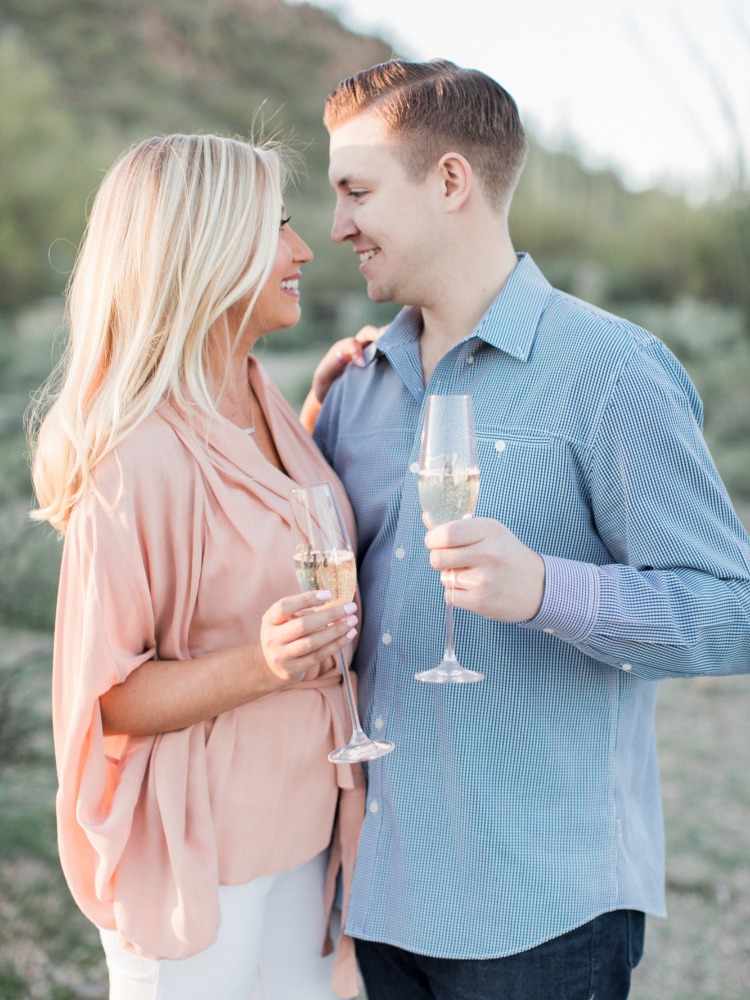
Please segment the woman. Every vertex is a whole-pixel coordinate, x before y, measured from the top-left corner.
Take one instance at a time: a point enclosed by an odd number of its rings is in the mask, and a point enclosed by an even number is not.
[[[355,605],[327,607],[327,592],[299,594],[291,559],[289,491],[294,485],[332,480],[353,529],[342,488],[286,403],[248,352],[259,337],[298,322],[300,269],[313,255],[284,217],[281,152],[215,136],[173,136],[144,141],[116,162],[98,191],[68,294],[70,340],[59,394],[40,427],[34,461],[37,513],[65,535],[55,638],[53,716],[59,787],[57,805],[60,858],[71,890],[82,911],[100,928],[110,973],[111,1000],[249,1000],[317,1000],[335,995],[350,997],[357,993],[352,943],[342,937],[336,960],[320,957],[338,870],[343,867],[345,897],[362,813],[363,786],[357,769],[329,765],[326,753],[347,738],[344,701],[333,655],[355,637]]]

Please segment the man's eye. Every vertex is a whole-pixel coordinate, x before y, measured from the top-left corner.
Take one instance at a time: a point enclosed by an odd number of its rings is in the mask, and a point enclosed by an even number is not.
[[[355,200],[356,200],[364,196],[365,191],[357,189],[353,189],[348,192],[349,196]]]

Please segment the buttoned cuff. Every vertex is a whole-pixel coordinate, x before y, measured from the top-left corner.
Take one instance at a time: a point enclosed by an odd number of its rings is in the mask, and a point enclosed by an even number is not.
[[[545,568],[545,585],[542,603],[539,611],[535,617],[520,624],[524,627],[543,631],[570,642],[581,642],[591,634],[597,617],[600,600],[600,584],[598,567],[592,564],[556,557],[542,555]]]

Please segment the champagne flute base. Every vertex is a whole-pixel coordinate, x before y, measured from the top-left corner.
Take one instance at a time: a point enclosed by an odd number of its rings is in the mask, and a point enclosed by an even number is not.
[[[415,679],[425,683],[456,684],[476,683],[484,680],[484,674],[466,669],[453,662],[442,663],[434,668],[424,671],[415,674]]]
[[[328,756],[328,760],[333,763],[357,763],[372,760],[386,755],[395,749],[395,745],[391,741],[366,739],[361,742],[353,742],[332,751]]]

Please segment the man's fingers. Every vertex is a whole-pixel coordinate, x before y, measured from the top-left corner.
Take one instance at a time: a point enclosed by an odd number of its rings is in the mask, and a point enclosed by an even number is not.
[[[488,534],[484,521],[480,522],[476,518],[447,522],[428,529],[425,539],[425,544],[429,549],[459,547],[474,544],[482,539]]]
[[[459,570],[480,565],[487,559],[487,550],[483,546],[470,544],[462,546],[458,545],[448,548],[436,548],[431,550],[429,554],[429,561],[432,568],[441,571]]]

